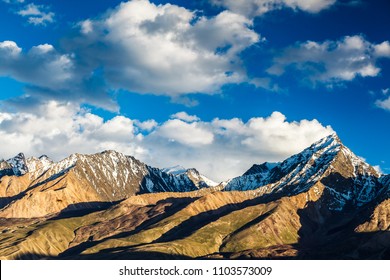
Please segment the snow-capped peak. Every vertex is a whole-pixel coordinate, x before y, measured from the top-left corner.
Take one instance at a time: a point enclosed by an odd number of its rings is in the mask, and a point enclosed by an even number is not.
[[[175,166],[161,169],[161,171],[172,175],[177,177],[181,177],[183,176],[187,177],[198,187],[213,187],[218,185],[219,184],[215,182],[203,175],[198,172],[195,168],[191,168],[187,169],[181,165],[177,165]]]
[[[314,143],[303,151],[297,155],[309,156],[315,154],[334,153],[335,151],[339,151],[342,145],[342,144],[338,136],[334,133]]]
[[[342,143],[340,139],[336,133],[333,133],[321,139],[316,142],[315,142],[309,147],[313,148],[318,147],[325,146],[333,144],[333,145],[337,144],[341,145]]]
[[[19,154],[12,158],[7,160],[7,161],[11,166],[14,174],[18,176],[19,176],[23,175],[28,172],[28,168],[26,164],[26,159],[24,154],[23,153],[19,153]]]
[[[286,186],[293,185],[298,185],[302,186],[302,190],[306,187],[311,185],[316,182],[325,170],[335,158],[342,145],[340,140],[335,133],[328,136],[316,142],[304,150],[300,153],[294,155],[280,163],[265,163],[253,166],[242,176],[235,178],[228,182],[225,188],[227,190],[252,190],[257,189],[263,186],[267,186],[267,190],[261,190],[261,192],[271,192],[284,190]]]
[[[162,171],[163,172],[174,175],[178,175],[181,174],[186,173],[188,169],[180,165],[176,165],[176,166],[169,167],[161,169]]]
[[[42,174],[46,171],[53,165],[53,161],[47,156],[43,155],[38,158],[34,157],[27,158],[26,162],[27,168],[32,178],[36,178]]]
[[[231,180],[225,185],[225,190],[253,190],[257,195],[272,194],[281,196],[285,195],[290,196],[306,191],[318,182],[325,186],[327,199],[328,202],[327,207],[331,210],[340,210],[348,204],[352,204],[359,207],[368,203],[374,199],[382,192],[383,186],[388,184],[387,178],[382,176],[372,167],[346,147],[342,143],[336,134],[332,134],[316,142],[301,152],[270,168],[266,163],[252,166],[244,175]]]
[[[29,173],[32,178],[36,178],[47,170],[52,166],[53,162],[50,158],[45,155],[43,155],[38,158],[34,157],[26,158],[23,153],[19,153],[18,155],[3,162],[3,171],[1,175],[7,175],[11,176],[13,175],[17,176],[21,176]]]

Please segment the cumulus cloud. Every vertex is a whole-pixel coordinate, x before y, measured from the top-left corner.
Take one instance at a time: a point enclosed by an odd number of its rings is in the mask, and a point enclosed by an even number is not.
[[[51,12],[49,7],[47,6],[41,5],[37,5],[33,3],[30,3],[18,11],[17,14],[28,19],[28,23],[35,25],[43,25],[43,26],[48,24],[54,22],[54,18],[55,16],[54,12]],[[16,2],[23,3],[24,1],[19,0]]]
[[[101,66],[104,70],[104,77],[110,85],[116,88],[125,89],[132,92],[161,94],[173,96],[190,93],[215,93],[225,84],[243,82],[247,79],[239,58],[240,52],[259,41],[259,35],[251,29],[252,21],[240,15],[225,11],[211,18],[196,15],[193,11],[172,4],[156,5],[146,0],[133,0],[121,4],[103,17],[95,20],[89,19],[79,24],[80,36],[68,42],[68,47],[71,52],[75,52],[80,59],[81,67],[93,68]]]
[[[183,145],[193,147],[198,147],[206,145],[210,145],[214,140],[214,134],[205,126],[201,123],[197,122],[189,123],[183,121],[179,119],[174,119],[166,122],[156,130],[155,134],[159,137],[164,138],[171,142],[177,142]]]
[[[336,83],[353,80],[357,77],[375,77],[380,73],[381,69],[377,63],[378,59],[389,57],[387,53],[388,41],[379,44],[371,43],[361,36],[347,36],[338,41],[327,41],[320,43],[312,41],[297,44],[284,50],[281,55],[275,58],[273,66],[267,70],[269,74],[280,76],[290,69],[293,69],[299,72],[308,80],[315,85],[318,82],[330,85]]]
[[[20,81],[38,86],[54,89],[66,86],[73,77],[72,69],[74,65],[71,55],[62,54],[55,50],[53,46],[48,44],[44,44],[32,47],[29,51],[25,52],[18,46],[16,42],[10,41],[0,42],[0,59],[2,62],[0,65],[0,75],[5,76],[10,76]]]
[[[72,103],[62,103],[55,101],[48,101],[36,106],[36,111],[21,111],[15,113],[4,110],[0,113],[0,145],[4,148],[0,157],[9,158],[23,151],[27,156],[46,154],[58,161],[72,153],[93,153],[108,149],[113,149],[126,154],[131,155],[153,166],[162,167],[171,166],[179,164],[188,167],[195,167],[208,176],[215,180],[224,180],[240,175],[254,163],[261,163],[265,161],[278,161],[300,151],[315,141],[333,132],[331,127],[322,125],[316,120],[287,121],[285,116],[279,112],[274,112],[271,116],[253,118],[246,122],[238,118],[228,119],[216,119],[207,122],[194,117],[190,123],[174,117],[162,123],[158,123],[154,120],[141,121],[119,116],[106,120],[95,114]],[[182,112],[176,116],[183,116]]]
[[[21,53],[21,48],[19,48],[15,42],[11,41],[2,41],[4,42],[0,42],[0,55],[5,58],[7,56],[13,58],[17,56]]]
[[[270,11],[285,8],[290,8],[296,10],[300,10],[311,13],[317,13],[332,6],[337,0],[210,0],[213,4],[227,8],[232,11],[249,17],[259,16],[264,14]]]

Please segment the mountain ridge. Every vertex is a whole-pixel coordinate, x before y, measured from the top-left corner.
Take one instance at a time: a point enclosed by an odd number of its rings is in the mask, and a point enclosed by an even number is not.
[[[269,163],[255,164],[242,175],[219,184],[212,181],[193,168],[187,169],[181,166],[162,169],[149,166],[131,156],[127,156],[113,150],[109,150],[90,155],[74,154],[58,162],[53,161],[45,155],[38,158],[32,157],[26,159],[22,153],[6,161],[0,161],[0,194],[3,198],[0,202],[0,208],[4,208],[21,196],[34,195],[33,188],[45,186],[40,192],[52,189],[58,191],[65,188],[52,188],[51,184],[60,185],[68,181],[63,178],[74,176],[69,181],[82,182],[86,189],[92,189],[95,194],[88,200],[72,198],[72,204],[91,202],[93,197],[95,202],[110,202],[122,200],[130,196],[147,192],[151,193],[162,192],[180,192],[195,191],[201,189],[232,191],[253,191],[256,196],[271,196],[275,199],[285,196],[293,196],[305,191],[320,181],[325,185],[330,201],[328,208],[335,210],[341,210],[347,204],[352,202],[356,206],[360,206],[371,201],[390,184],[389,175],[382,175],[354,154],[344,145],[336,134],[332,134],[314,143],[309,147],[279,163]],[[62,197],[55,196],[57,201],[63,201]],[[76,186],[72,192],[77,193]],[[343,185],[340,189],[340,179]]]
[[[51,205],[51,209],[40,210],[40,216],[55,213],[52,211],[61,211],[73,205],[70,209],[78,209],[78,207],[89,207],[87,203],[120,201],[134,195],[149,192],[185,192],[197,190],[208,186],[200,178],[186,174],[173,175],[164,172],[157,168],[151,167],[130,156],[126,156],[115,151],[103,151],[103,152],[91,155],[74,154],[56,163],[49,160],[45,157],[39,159],[33,158],[28,160],[33,171],[29,173],[25,157],[19,157],[23,160],[17,162],[17,167],[22,167],[25,173],[18,172],[12,176],[6,175],[0,178],[0,194],[3,198],[1,216],[14,216],[18,212],[23,213],[23,217],[29,217],[38,212],[28,211],[29,207],[22,205],[37,204]],[[51,201],[57,201],[56,206],[52,205]],[[15,206],[18,210],[12,210]],[[25,208],[22,212],[21,208]]]
[[[215,186],[201,184],[206,181],[196,169],[174,168],[163,170],[151,167],[132,157],[113,151],[106,151],[91,155],[74,154],[56,164],[46,157],[26,159],[19,155],[19,161],[0,161],[0,231],[0,259],[174,259],[198,258],[209,259],[229,258],[274,259],[390,259],[390,175],[381,174],[345,147],[336,135],[331,135],[279,163],[255,164],[241,176]],[[3,175],[2,170],[19,172],[19,175]],[[29,171],[23,174],[24,167],[16,162],[25,162]]]

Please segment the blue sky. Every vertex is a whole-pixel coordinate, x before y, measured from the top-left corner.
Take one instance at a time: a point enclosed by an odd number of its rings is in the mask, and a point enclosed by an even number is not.
[[[30,156],[46,154],[58,160],[74,152],[89,153],[112,149],[133,155],[149,164],[161,167],[179,164],[198,169],[217,181],[239,175],[253,164],[265,161],[278,161],[301,150],[315,141],[335,131],[347,147],[386,174],[390,171],[389,127],[390,115],[390,2],[385,0],[248,0],[156,1],[149,0],[115,1],[78,1],[0,0],[0,143],[4,148],[1,157],[8,158],[21,151]]]

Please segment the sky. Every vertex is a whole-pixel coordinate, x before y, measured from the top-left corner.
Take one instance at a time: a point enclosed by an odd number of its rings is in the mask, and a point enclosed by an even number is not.
[[[189,168],[194,167],[213,180],[221,181],[240,175],[256,163],[280,161],[302,150],[319,139],[336,132],[344,144],[356,154],[385,174],[390,173],[390,16],[390,2],[386,0],[227,0],[173,1],[133,0],[129,1],[87,0],[82,1],[14,0],[0,0],[0,135],[1,157],[7,159],[22,151],[27,156],[47,155],[58,161],[74,153],[94,153],[111,149],[133,156],[152,166],[165,167],[180,165]]]

